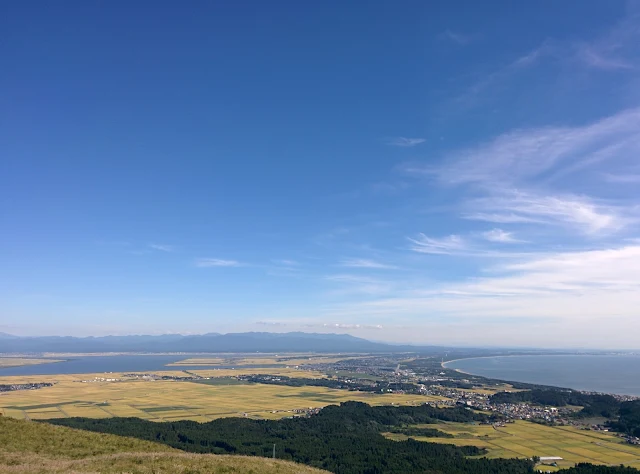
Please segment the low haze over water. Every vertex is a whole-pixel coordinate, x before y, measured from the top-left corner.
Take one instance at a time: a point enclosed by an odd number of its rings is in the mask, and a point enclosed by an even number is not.
[[[446,363],[446,367],[476,375],[499,379],[570,388],[580,390],[632,395],[640,396],[640,355],[563,355],[541,356],[516,356],[463,359]]]

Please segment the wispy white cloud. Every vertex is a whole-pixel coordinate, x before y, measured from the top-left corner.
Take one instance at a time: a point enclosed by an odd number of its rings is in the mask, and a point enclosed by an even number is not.
[[[378,278],[374,278],[369,276],[349,274],[336,274],[325,276],[326,280],[336,283],[339,287],[332,293],[341,295],[350,294],[384,295],[389,293],[393,288],[393,284],[387,281]]]
[[[631,217],[626,215],[629,211],[618,206],[597,203],[585,196],[559,195],[539,195],[521,192],[509,192],[498,195],[481,198],[469,201],[466,205],[474,211],[464,215],[468,219],[508,223],[540,223],[554,225],[561,225],[588,234],[608,233],[618,231],[634,221]]]
[[[337,330],[376,330],[383,329],[383,325],[379,324],[346,323],[336,322],[318,322],[306,320],[269,321],[260,320],[254,323],[257,325],[275,327],[289,327],[311,329],[322,329],[323,332],[334,329]]]
[[[300,265],[300,263],[294,260],[288,259],[272,259],[272,262],[277,265],[288,267],[296,267]]]
[[[406,292],[390,298],[377,298],[334,309],[334,315],[357,317],[366,315],[370,317],[392,314],[399,320],[406,317],[429,314],[436,318],[446,315],[473,318],[465,324],[481,327],[491,318],[499,317],[515,321],[530,318],[566,323],[591,319],[596,326],[594,335],[609,324],[609,318],[615,318],[632,323],[638,321],[636,308],[640,307],[640,246],[632,245],[597,250],[532,255],[517,262],[504,263],[490,269],[491,276],[444,284],[419,291]]]
[[[354,258],[350,258],[342,261],[340,265],[344,267],[356,268],[375,269],[387,269],[394,270],[400,268],[396,266],[384,263],[369,259]]]
[[[544,42],[543,44],[517,57],[510,62],[500,67],[489,73],[484,74],[455,99],[455,103],[464,106],[469,106],[474,105],[483,94],[492,89],[501,85],[515,76],[535,65],[545,56],[549,54],[555,49],[551,42]]]
[[[479,257],[485,259],[513,259],[526,257],[531,252],[514,252],[496,248],[495,246],[487,244],[487,241],[498,243],[525,243],[525,241],[518,240],[514,238],[512,233],[498,229],[494,230],[482,233],[471,232],[465,237],[455,234],[440,238],[429,237],[423,234],[419,234],[417,238],[408,238],[411,243],[410,249],[417,253],[435,255],[443,255],[465,257]]]
[[[501,224],[510,224],[533,223],[541,223],[541,221],[512,213],[506,213],[502,212],[494,213],[476,212],[474,213],[470,213],[462,214],[462,217],[469,220],[475,220]]]
[[[97,240],[99,241],[95,241],[96,245],[108,247],[119,247],[121,248],[128,247],[132,246],[132,243],[128,241],[120,240]]]
[[[472,37],[469,35],[467,35],[447,29],[437,36],[440,41],[446,41],[454,43],[461,46],[468,44],[472,41]]]
[[[507,63],[498,66],[490,72],[485,72],[460,95],[456,98],[455,103],[465,106],[472,106],[485,99],[514,81],[525,77],[523,73],[537,66],[559,67],[558,73],[567,78],[575,77],[577,70],[580,75],[584,72],[595,71],[614,73],[636,73],[640,71],[640,53],[636,45],[640,42],[640,12],[633,2],[627,2],[630,6],[622,19],[602,34],[579,42],[549,38],[544,41],[538,46]]]
[[[309,327],[320,327],[328,329],[334,328],[337,329],[349,329],[353,330],[364,329],[371,329],[378,330],[383,329],[383,325],[379,324],[374,325],[368,324],[339,323],[321,323],[319,324],[311,323],[304,326]]]
[[[577,51],[577,57],[585,64],[593,68],[606,70],[635,69],[634,65],[625,59],[613,57],[596,50],[591,45],[581,45]]]
[[[421,233],[417,238],[409,238],[410,242],[413,244],[411,248],[413,250],[420,253],[433,254],[457,254],[461,252],[469,250],[469,244],[460,235],[451,235],[441,238],[433,238]]]
[[[436,175],[441,182],[452,184],[475,183],[498,183],[503,187],[507,184],[515,184],[538,177],[558,166],[570,166],[597,157],[597,162],[613,161],[620,165],[628,165],[632,157],[640,153],[640,108],[626,110],[614,115],[584,126],[568,127],[564,126],[517,130],[503,134],[488,143],[454,152],[447,156],[443,165],[439,167],[429,166],[422,167],[413,165],[404,169],[410,173]],[[626,145],[623,149],[617,146],[622,142]]]
[[[401,147],[414,147],[427,141],[423,138],[414,138],[398,137],[388,139],[387,144],[389,145]]]
[[[394,194],[407,189],[410,185],[405,181],[396,181],[392,182],[381,182],[373,183],[370,187],[371,191],[378,194]]]
[[[302,266],[299,261],[288,259],[271,259],[271,265],[266,265],[266,275],[277,277],[298,278],[302,278],[304,275]]]
[[[171,245],[153,243],[148,246],[152,249],[165,252],[173,252],[175,249],[175,247]]]
[[[482,233],[482,236],[487,240],[491,242],[504,243],[517,243],[522,241],[515,238],[513,232],[508,232],[498,228],[496,228]]]
[[[614,183],[640,183],[640,174],[605,174],[605,180]]]
[[[605,199],[572,192],[566,188],[571,186],[570,175],[580,173],[579,177],[592,175],[596,181],[623,182],[635,182],[637,175],[628,173],[629,168],[635,164],[635,157],[640,155],[640,108],[626,110],[583,126],[562,126],[512,131],[501,135],[487,143],[451,152],[445,156],[440,166],[408,164],[403,170],[408,174],[437,181],[444,185],[470,187],[478,197],[463,199],[462,216],[467,219],[507,224],[541,223],[560,226],[584,234],[594,235],[618,232],[638,221],[638,208],[632,199]],[[605,197],[608,190],[600,185],[596,192]],[[601,173],[604,167],[608,173]]]
[[[602,35],[588,42],[584,42],[574,45],[576,59],[590,68],[608,71],[625,71],[638,69],[640,57],[637,46],[640,41],[640,12],[634,2],[628,2],[627,14],[617,23]]]
[[[230,260],[214,258],[201,258],[196,260],[195,265],[202,268],[213,267],[238,267],[243,265],[235,260]]]

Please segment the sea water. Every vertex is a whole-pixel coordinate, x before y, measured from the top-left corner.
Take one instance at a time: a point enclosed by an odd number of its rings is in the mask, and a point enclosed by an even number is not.
[[[505,356],[462,359],[445,363],[446,368],[459,370],[466,373],[496,379],[554,386],[589,391],[640,396],[640,355],[537,355],[533,356]]]

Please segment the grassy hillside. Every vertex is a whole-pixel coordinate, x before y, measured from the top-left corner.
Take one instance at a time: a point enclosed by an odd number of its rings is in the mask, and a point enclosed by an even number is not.
[[[145,473],[205,473],[304,474],[322,473],[322,471],[288,462],[253,457],[189,454],[163,445],[131,438],[96,433],[40,423],[23,421],[0,416],[0,473]]]

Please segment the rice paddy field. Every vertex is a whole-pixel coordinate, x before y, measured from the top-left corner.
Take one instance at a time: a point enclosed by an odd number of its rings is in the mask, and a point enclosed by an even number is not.
[[[456,445],[472,445],[488,449],[488,457],[499,458],[562,457],[557,461],[558,467],[539,465],[544,471],[570,467],[579,462],[588,462],[596,464],[616,465],[620,464],[640,468],[640,447],[625,444],[621,439],[610,433],[578,429],[573,427],[564,426],[550,427],[524,421],[517,421],[501,427],[486,425],[455,423],[442,423],[434,425],[420,425],[426,427],[432,427],[453,435],[455,438],[439,438],[413,437],[417,440]],[[404,435],[386,434],[389,438],[401,440],[408,438]]]
[[[350,400],[362,401],[373,405],[408,404],[417,404],[441,398],[399,394],[374,394],[317,387],[294,387],[260,384],[239,384],[234,378],[225,383],[225,377],[244,373],[238,370],[194,371],[203,376],[214,376],[219,378],[195,382],[164,380],[119,380],[123,374],[95,374],[17,377],[0,377],[0,383],[55,382],[54,386],[31,390],[24,390],[0,393],[0,412],[5,416],[22,419],[45,419],[65,417],[137,417],[154,421],[192,420],[202,422],[222,417],[238,416],[260,419],[274,419],[295,415],[298,411],[321,407]],[[320,374],[283,369],[268,372],[303,377]],[[185,376],[185,372],[157,372],[157,374]]]

